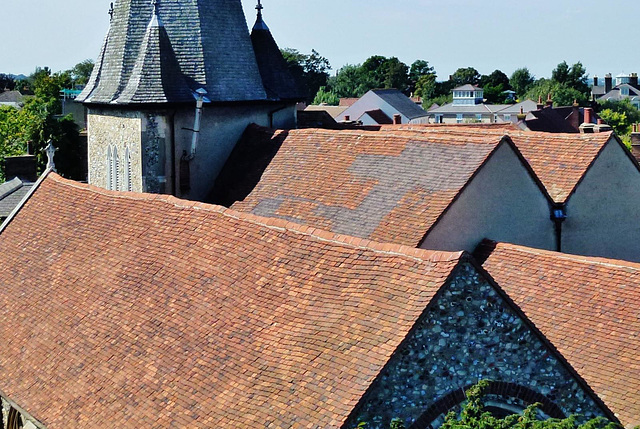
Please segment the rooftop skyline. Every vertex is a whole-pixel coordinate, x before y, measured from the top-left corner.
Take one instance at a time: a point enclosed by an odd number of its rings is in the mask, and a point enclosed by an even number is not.
[[[548,77],[557,64],[565,60],[570,64],[580,61],[585,65],[590,76],[636,72],[640,70],[637,58],[626,53],[638,39],[640,31],[632,25],[617,25],[613,34],[604,17],[633,16],[640,13],[640,3],[626,0],[613,0],[605,3],[592,0],[542,0],[537,3],[497,1],[480,5],[470,0],[404,0],[401,7],[390,1],[370,0],[363,8],[363,2],[354,0],[326,0],[322,2],[291,0],[264,0],[264,17],[281,49],[288,47],[307,53],[314,49],[330,61],[334,74],[342,65],[360,63],[372,55],[395,56],[409,65],[417,59],[427,60],[436,70],[440,80],[445,79],[459,67],[473,67],[485,75],[498,68],[509,75],[517,68],[526,66],[536,77]],[[86,58],[96,59],[109,24],[109,0],[64,0],[56,2],[41,0],[10,0],[4,7],[5,17],[19,17],[30,11],[38,11],[27,19],[6,19],[0,31],[4,44],[0,62],[0,72],[29,75],[38,66],[47,66],[55,71],[68,69]],[[242,0],[249,28],[255,20],[255,0]]]

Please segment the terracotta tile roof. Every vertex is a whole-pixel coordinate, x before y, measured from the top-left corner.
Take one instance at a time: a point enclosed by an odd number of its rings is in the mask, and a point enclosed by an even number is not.
[[[567,134],[536,132],[519,130],[515,125],[478,125],[471,126],[460,125],[410,126],[402,126],[398,129],[414,131],[418,133],[449,133],[467,135],[507,134],[515,144],[541,181],[551,198],[557,203],[563,203],[570,197],[573,191],[600,152],[613,136],[613,132],[606,132],[586,134]]]
[[[461,253],[433,252],[337,235],[275,219],[266,219],[218,207],[157,195],[113,192],[71,182],[50,173],[1,235],[0,298],[0,390],[50,429],[95,428],[242,427],[339,428],[461,258]]]
[[[310,129],[279,132],[272,139],[270,131],[253,127],[245,144],[265,148],[282,145],[269,153],[275,154],[255,186],[245,199],[246,191],[235,199],[234,209],[263,216],[278,217],[303,224],[309,224],[334,232],[367,238],[378,241],[389,241],[414,247],[419,245],[425,235],[501,142],[502,138],[492,135],[461,135],[454,139],[448,134],[432,133],[428,135],[397,129],[386,132],[376,132],[356,130],[343,131]],[[249,153],[241,143],[234,151]],[[222,183],[229,183],[224,172],[219,179]],[[226,170],[244,171],[229,165]],[[236,159],[232,153],[230,160]]]
[[[640,311],[640,264],[614,260],[569,255],[499,243],[483,266],[527,316],[626,427],[633,427],[640,424]]]

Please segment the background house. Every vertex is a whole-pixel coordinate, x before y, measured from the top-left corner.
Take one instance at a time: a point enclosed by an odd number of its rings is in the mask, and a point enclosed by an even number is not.
[[[412,100],[396,89],[375,89],[368,92],[340,113],[340,116],[335,118],[336,120],[359,121],[366,125],[389,124],[388,120],[393,120],[395,115],[399,115],[398,122],[403,124],[410,123],[426,123],[428,114]]]
[[[599,78],[595,76],[591,92],[594,99],[601,100],[610,100],[617,101],[625,99],[629,99],[636,108],[640,109],[640,86],[638,82],[638,77],[637,73],[625,74],[623,73],[616,76],[615,85],[611,74],[604,75],[604,85],[600,85]]]

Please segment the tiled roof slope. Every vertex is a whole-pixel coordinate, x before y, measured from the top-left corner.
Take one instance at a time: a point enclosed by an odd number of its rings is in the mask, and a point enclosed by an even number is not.
[[[511,298],[601,399],[616,415],[625,427],[634,427],[640,424],[640,318],[640,265],[628,262],[563,254],[499,243],[483,266]]]
[[[404,125],[396,128],[402,130],[413,131],[417,133],[428,134],[433,132],[460,135],[500,135],[507,134],[515,144],[545,187],[548,193],[555,203],[561,203],[566,202],[586,172],[607,143],[613,138],[613,132],[608,132],[581,134],[565,134],[525,131],[519,130],[515,125],[501,125],[483,125],[468,126],[462,125],[444,125],[426,126],[416,125],[408,126]]]
[[[425,235],[501,142],[501,138],[493,136],[460,136],[453,140],[450,135],[426,134],[399,131],[387,132],[352,130],[345,131],[312,129],[288,131],[282,142],[270,142],[270,131],[254,127],[244,144],[268,146],[281,145],[252,192],[242,201],[235,202],[232,208],[262,216],[277,217],[335,232],[385,242],[393,242],[414,247],[419,245]],[[234,151],[244,151],[241,141]]]
[[[158,14],[164,24],[183,77],[188,84],[191,92],[203,87],[208,91],[207,97],[214,102],[260,100],[266,99],[240,0],[162,0],[158,5]],[[137,62],[148,25],[151,21],[154,6],[150,0],[115,0],[113,19],[100,56],[89,83],[77,100],[89,103],[118,103],[129,104],[138,102],[127,98],[119,99],[122,92],[127,85]],[[158,74],[156,68],[144,68],[141,73]],[[149,59],[148,64],[153,65],[158,63]]]
[[[1,234],[0,299],[0,334],[4,340],[0,353],[0,390],[50,429],[92,428],[189,427],[246,428],[251,427],[340,427],[461,258],[461,253],[432,252],[335,235],[275,219],[265,219],[217,207],[157,195],[113,192],[71,182],[51,173]]]

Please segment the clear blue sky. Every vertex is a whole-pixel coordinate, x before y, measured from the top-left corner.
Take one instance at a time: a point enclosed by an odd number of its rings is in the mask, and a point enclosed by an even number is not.
[[[534,1],[498,0],[263,0],[265,19],[280,47],[290,47],[305,52],[315,49],[330,60],[334,70],[347,63],[360,63],[372,55],[396,56],[408,64],[417,59],[425,59],[435,67],[440,79],[444,79],[458,68],[471,66],[486,74],[498,68],[509,75],[518,67],[526,66],[538,77],[548,76],[558,63],[565,60],[570,64],[581,60],[591,75],[602,76],[606,73],[640,72],[640,57],[637,52],[640,30],[634,19],[640,15],[640,0],[540,0]],[[29,74],[38,66],[48,66],[57,71],[70,68],[80,61],[97,56],[109,22],[107,12],[111,0],[2,0],[3,23],[0,27],[0,73]],[[255,19],[255,0],[242,0],[250,27]]]

